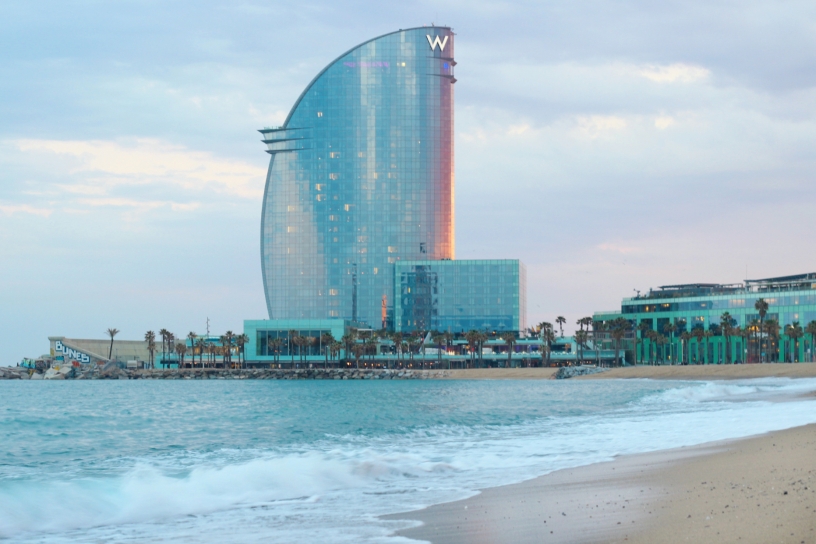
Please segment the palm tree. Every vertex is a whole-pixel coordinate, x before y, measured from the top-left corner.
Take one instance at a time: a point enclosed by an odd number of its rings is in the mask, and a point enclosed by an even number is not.
[[[711,329],[704,331],[705,345],[705,355],[707,364],[713,364],[712,360],[711,362],[712,357],[710,356],[709,343],[710,339],[715,335]]]
[[[207,344],[206,340],[202,337],[197,339],[195,344],[198,349],[200,364],[203,369],[203,357],[205,349]]]
[[[645,341],[648,337],[648,331],[651,331],[651,325],[649,320],[649,322],[642,320],[637,326],[636,330],[640,332],[641,338],[641,343],[645,345]],[[637,332],[635,335],[635,349],[636,351],[635,356],[635,360],[636,366],[638,363],[638,359],[637,344],[638,346],[637,337]],[[642,363],[642,356],[641,361]]]
[[[688,362],[687,354],[688,344],[692,336],[689,332],[683,331],[680,336],[681,342],[682,342],[681,347],[682,352],[681,359],[681,364],[687,364]]]
[[[771,340],[771,345],[777,347],[774,351],[775,355],[774,362],[778,362],[779,357],[778,352],[778,341],[780,333],[781,328],[778,322],[774,319],[770,319],[765,322],[765,331],[767,335],[768,340]]]
[[[599,336],[605,329],[605,324],[601,321],[593,321],[592,325],[592,329],[593,346],[595,351],[596,359],[596,365],[600,367],[600,347],[601,345]],[[635,351],[637,348],[637,337],[635,334]],[[637,357],[636,353],[634,357]]]
[[[313,352],[312,348],[317,345],[318,345],[319,341],[319,337],[309,336],[307,339],[308,346],[307,356],[311,356]]]
[[[671,352],[673,351],[674,341],[674,335],[677,330],[677,325],[673,323],[666,323],[663,327],[663,331],[668,335],[670,352],[669,356],[671,361],[673,361],[673,357]]]
[[[161,330],[160,328],[159,335],[161,336],[162,342],[162,359],[164,360],[166,357],[166,346],[167,336],[170,332],[166,329],[162,328]]]
[[[299,368],[304,361],[304,349],[308,343],[308,338],[304,336],[298,335],[293,340],[294,345],[297,347],[299,364],[298,363]]]
[[[745,331],[747,334],[746,339],[748,342],[753,344],[755,354],[754,359],[755,362],[760,359],[760,348],[759,335],[761,334],[760,327],[760,322],[753,318],[746,326]]]
[[[365,351],[369,354],[369,361],[373,366],[374,358],[376,354],[378,344],[377,337],[372,333],[364,342]],[[424,367],[424,359],[423,361],[423,369]]]
[[[762,298],[759,298],[755,303],[754,307],[758,312],[760,317],[760,321],[759,328],[760,332],[764,332],[764,323],[765,317],[769,308],[769,303]],[[760,362],[764,362],[764,357],[765,349],[764,351],[760,345]]]
[[[722,334],[723,334],[725,346],[725,364],[731,364],[732,360],[731,351],[731,344],[730,340],[733,332],[734,320],[730,313],[726,311],[722,314],[720,318]]]
[[[484,332],[477,332],[477,347],[480,367],[484,367],[483,356],[483,350],[485,343],[489,341],[489,336]]]
[[[804,332],[810,335],[811,339],[810,361],[813,362],[814,358],[814,353],[816,350],[816,319],[808,323],[806,327]]]
[[[196,333],[191,331],[187,334],[187,338],[190,342],[192,365],[194,369],[195,361]]]
[[[401,359],[402,353],[401,349],[403,340],[403,334],[400,332],[395,332],[391,337],[395,347],[395,355],[398,360]]]
[[[297,339],[299,335],[298,331],[294,330],[290,330],[288,336],[288,341],[289,349],[291,360],[291,365],[294,369],[295,364],[294,359],[295,352],[294,348],[297,344]]]
[[[437,351],[437,360],[438,368],[441,368],[441,364],[442,360],[441,361],[443,347],[442,347],[445,340],[444,334],[436,333],[432,338],[432,342],[436,345]]]
[[[549,368],[551,362],[551,347],[554,342],[555,344],[556,338],[553,327],[549,322],[544,322],[541,332],[541,347],[546,353],[546,363]]]
[[[320,343],[324,350],[325,358],[324,368],[327,368],[331,345],[335,340],[335,339],[331,333],[322,333],[320,336]]]
[[[656,331],[649,329],[646,333],[646,337],[649,341],[648,350],[648,359],[650,365],[654,366],[655,358],[654,354],[656,350],[656,346],[658,333]]]
[[[469,346],[469,352],[471,364],[470,365],[472,369],[474,366],[474,356],[478,348],[478,343],[480,338],[478,331],[470,330],[465,334],[465,338]]]
[[[359,358],[363,353],[365,349],[364,345],[359,343],[355,343],[352,348],[352,352],[354,356],[355,360],[355,368],[359,370]]]
[[[239,361],[239,365],[246,366],[245,346],[249,341],[249,337],[244,333],[236,336],[235,341],[238,348]],[[243,358],[243,363],[241,362]]]
[[[354,329],[350,329],[341,339],[345,352],[345,358],[347,361],[352,353],[352,346],[356,343],[357,331]]]
[[[583,364],[583,352],[585,344],[588,339],[588,333],[582,329],[575,332],[575,339],[577,346],[578,350],[578,357],[579,363]]]
[[[413,363],[414,358],[414,354],[417,352],[420,345],[420,340],[417,336],[413,335],[409,337],[407,342],[410,362]]]
[[[172,356],[172,355],[175,351],[175,337],[172,332],[167,331],[166,335],[167,339],[167,347],[168,355]]]
[[[558,316],[555,321],[558,325],[560,330],[560,335],[562,339],[564,336],[563,330],[563,326],[566,322],[566,319],[562,316]]]
[[[269,341],[267,346],[272,348],[273,358],[273,362],[277,364],[280,369],[280,356],[284,343],[285,343],[283,339],[278,337],[271,340],[271,347]]]
[[[536,326],[538,339],[541,341],[540,351],[542,366],[544,366],[545,356],[545,349],[550,346],[545,346],[547,330],[552,330],[552,324],[548,322],[541,322]]]
[[[175,345],[175,351],[179,357],[179,368],[183,368],[184,364],[184,357],[187,351],[186,343],[180,342]]]
[[[730,334],[732,338],[743,338],[743,331],[741,327],[737,325],[730,328]],[[731,346],[731,364],[735,364],[738,359],[735,354],[734,346]]]
[[[333,341],[330,346],[331,354],[332,357],[336,356],[339,357],[339,355],[343,347],[342,343],[338,341]]]
[[[799,344],[799,338],[804,337],[804,332],[798,321],[793,321],[793,323],[785,327],[785,332],[792,344],[790,352],[791,353],[790,362],[798,362]]]
[[[621,342],[625,337],[627,333],[631,328],[631,323],[626,319],[622,317],[618,317],[611,322],[610,327],[610,335],[614,341],[615,351],[615,364],[619,364],[620,358],[619,358]]]
[[[109,355],[108,359],[111,360],[112,354],[112,350],[114,341],[114,337],[120,332],[118,329],[114,328],[109,328],[106,332],[110,337],[111,341],[110,344]]]
[[[513,352],[513,346],[517,343],[517,339],[514,333],[505,333],[501,338],[505,343],[508,347],[508,353],[507,368],[511,368],[512,364],[512,360],[511,360]]]
[[[232,331],[228,330],[224,335],[221,340],[224,355],[224,364],[226,369],[227,363],[231,367],[233,362],[231,361],[232,355],[232,347],[236,338],[236,336]]]
[[[147,343],[147,347],[149,358],[148,365],[149,363],[150,368],[154,368],[154,353],[156,348],[155,339],[155,333],[152,331],[147,331],[145,335],[145,340]]]
[[[692,331],[692,335],[697,341],[697,352],[698,358],[700,355],[700,348],[702,340],[705,335],[705,329],[701,326],[696,326]],[[697,364],[704,364],[704,357],[700,357]]]

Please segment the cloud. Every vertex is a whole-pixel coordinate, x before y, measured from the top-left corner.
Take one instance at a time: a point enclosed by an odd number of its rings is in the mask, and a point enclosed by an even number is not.
[[[510,136],[520,136],[531,131],[531,126],[527,123],[522,124],[510,126],[506,133]]]
[[[620,131],[624,130],[627,126],[627,122],[624,118],[613,115],[593,115],[591,116],[577,116],[576,121],[577,126],[573,131],[574,135],[584,138],[595,139],[606,133]]]
[[[0,203],[0,213],[7,215],[13,215],[18,213],[27,214],[45,217],[49,217],[53,212],[53,210],[44,208],[39,208],[24,204],[6,205]]]
[[[144,201],[135,199],[119,198],[83,198],[76,201],[80,204],[95,207],[106,207],[131,208],[142,211],[146,211],[163,207],[168,207],[175,211],[191,211],[197,209],[201,204],[197,202],[187,203],[181,203],[170,201]]]
[[[708,69],[698,66],[680,63],[661,66],[657,65],[650,65],[638,68],[635,72],[640,76],[655,82],[662,83],[672,83],[676,82],[687,83],[691,83],[706,78],[711,74]]]
[[[62,187],[67,191],[82,194],[106,194],[111,188],[122,185],[168,184],[199,194],[203,191],[210,190],[242,198],[257,200],[262,197],[266,169],[242,162],[215,157],[209,153],[191,150],[184,147],[155,139],[137,139],[131,142],[87,140],[37,140],[27,139],[14,141],[17,148],[24,153],[53,154],[71,157],[72,161],[68,171],[73,174],[84,174],[84,183]]]
[[[662,115],[657,117],[654,122],[655,127],[661,130],[664,130],[669,127],[675,124],[675,120],[673,117],[669,116]]]

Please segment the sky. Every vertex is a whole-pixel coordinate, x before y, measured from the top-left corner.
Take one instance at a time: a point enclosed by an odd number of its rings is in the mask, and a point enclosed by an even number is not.
[[[383,2],[344,1],[84,0],[0,1],[0,366],[48,351],[48,336],[103,338],[107,328],[118,328],[120,339],[142,339],[146,331],[166,328],[180,335],[209,332],[241,331],[244,319],[266,318],[259,254],[261,200],[268,158],[256,129],[281,123],[303,88],[327,63],[358,43],[396,29],[433,24],[451,26],[456,33],[457,77],[455,102],[456,258],[521,258],[528,270],[528,323],[567,317],[569,331],[579,317],[620,307],[621,298],[661,285],[696,282],[730,283],[750,279],[815,271],[816,189],[816,3],[809,1],[510,1],[458,0]]]

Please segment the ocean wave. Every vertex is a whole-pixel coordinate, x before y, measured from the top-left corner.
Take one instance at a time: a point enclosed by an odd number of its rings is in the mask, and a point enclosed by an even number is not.
[[[785,378],[767,378],[755,380],[742,380],[733,382],[713,381],[698,383],[672,388],[644,398],[641,402],[654,404],[679,403],[691,403],[717,401],[756,400],[769,400],[782,396],[793,396],[816,390],[816,379],[805,379],[793,380]]]
[[[54,532],[94,526],[158,520],[196,514],[204,514],[237,506],[287,500],[302,500],[337,488],[352,489],[388,469],[370,464],[355,466],[315,453],[253,460],[245,463],[214,469],[202,465],[179,477],[169,476],[152,466],[141,465],[117,477],[53,481],[28,481],[4,482],[0,489],[0,536],[7,537],[30,531]]]
[[[127,526],[130,540],[219,542],[226,540],[246,542],[338,541],[367,541],[358,535],[387,534],[374,516],[468,496],[480,488],[512,483],[560,469],[607,460],[617,455],[657,450],[745,436],[816,421],[813,401],[774,403],[763,400],[769,395],[791,395],[816,387],[816,381],[758,380],[747,382],[675,383],[662,391],[635,388],[637,400],[611,410],[581,411],[569,417],[540,417],[516,423],[479,425],[444,424],[412,429],[392,427],[391,432],[342,433],[271,448],[226,448],[209,451],[178,450],[108,463],[104,474],[80,477],[75,470],[54,470],[34,478],[0,479],[0,536],[18,541],[113,542],[122,540],[122,528]],[[560,402],[583,402],[573,394],[582,391],[600,394],[579,384],[567,384],[573,393]],[[263,527],[282,528],[271,538]],[[246,521],[236,530],[235,519]],[[546,390],[560,392],[563,384]],[[342,524],[344,534],[335,533]]]

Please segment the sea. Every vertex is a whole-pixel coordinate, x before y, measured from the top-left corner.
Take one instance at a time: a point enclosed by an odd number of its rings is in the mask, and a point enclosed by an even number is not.
[[[416,522],[382,520],[380,516],[472,496],[483,488],[526,480],[555,470],[609,460],[617,456],[736,438],[816,422],[816,401],[802,395],[816,389],[816,380],[765,379],[730,382],[697,382],[636,380],[560,381],[468,380],[314,381],[197,380],[157,381],[0,381],[0,542],[33,543],[183,542],[188,543],[407,543],[392,533]]]

